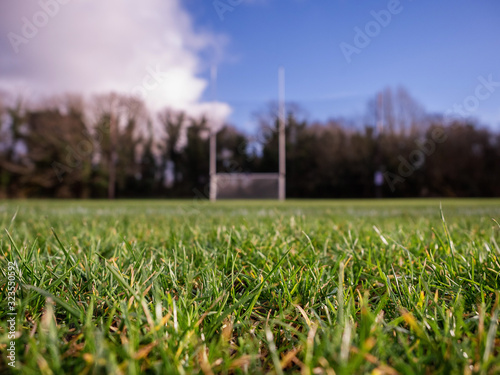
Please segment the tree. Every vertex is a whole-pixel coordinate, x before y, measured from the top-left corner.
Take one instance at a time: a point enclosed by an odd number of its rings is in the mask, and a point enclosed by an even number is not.
[[[175,111],[170,109],[166,109],[158,116],[166,137],[164,143],[160,146],[161,158],[160,167],[161,165],[161,186],[164,186],[165,182],[165,175],[169,166],[170,166],[169,172],[173,179],[171,185],[175,188],[178,182],[180,170],[181,154],[179,150],[181,137],[187,123],[187,117],[185,113],[181,111]]]
[[[391,135],[417,135],[420,131],[425,131],[426,121],[426,115],[423,108],[408,92],[404,87],[399,87],[395,89],[388,87],[375,95],[375,97],[368,102],[367,112],[366,117],[367,123],[377,129],[379,134],[383,133]]]
[[[208,134],[209,132],[208,121],[205,116],[200,118],[191,118],[186,134],[187,139],[185,148],[183,150],[183,188],[182,195],[189,194],[190,196],[195,189],[205,192],[207,186],[209,181],[209,149]]]
[[[67,107],[51,108],[28,111],[26,118],[26,131],[22,133],[21,139],[26,147],[26,155],[22,158],[27,168],[21,178],[23,182],[29,189],[31,195],[42,195],[51,194],[58,197],[87,196],[85,185],[90,175],[93,149],[92,142],[85,123],[81,109],[74,106],[70,102],[66,102]]]
[[[146,135],[149,119],[149,115],[142,101],[131,97],[113,94],[94,97],[93,120],[92,128],[97,152],[95,162],[97,166],[95,175],[96,183],[100,191],[97,195],[102,195],[102,189],[106,185],[108,198],[113,199],[117,193],[128,195],[130,189],[135,190],[136,183],[134,179],[140,178],[140,157],[139,153],[143,139]]]
[[[225,125],[217,134],[217,158],[218,160],[217,171],[224,173],[239,173],[251,171],[252,165],[252,160],[247,153],[249,145],[248,139],[234,127],[230,125]]]

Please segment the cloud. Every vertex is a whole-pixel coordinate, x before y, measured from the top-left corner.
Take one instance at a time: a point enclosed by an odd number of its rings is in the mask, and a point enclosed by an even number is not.
[[[219,51],[226,41],[223,36],[196,30],[190,16],[182,6],[180,0],[146,0],[140,3],[126,0],[2,0],[0,6],[0,88],[12,92],[28,94],[32,97],[69,92],[76,92],[88,95],[113,91],[142,97],[151,109],[157,110],[166,106],[198,113],[205,111],[208,104],[199,102],[209,82],[199,77],[200,72],[207,67],[200,58],[201,53],[208,51]],[[229,115],[230,107],[223,103],[218,103],[217,113],[224,117]]]

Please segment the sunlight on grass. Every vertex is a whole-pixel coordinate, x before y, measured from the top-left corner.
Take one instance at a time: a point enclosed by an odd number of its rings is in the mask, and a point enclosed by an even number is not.
[[[242,373],[363,374],[429,373],[492,374],[500,372],[500,335],[498,331],[500,276],[500,227],[493,219],[500,221],[500,200],[443,200],[441,213],[439,200],[401,200],[393,201],[337,201],[247,202],[195,203],[188,201],[149,201],[89,202],[16,201],[0,203],[1,240],[0,366],[7,369],[7,264],[16,260],[20,271],[17,276],[17,367],[27,374],[104,373],[114,374],[167,373]]]

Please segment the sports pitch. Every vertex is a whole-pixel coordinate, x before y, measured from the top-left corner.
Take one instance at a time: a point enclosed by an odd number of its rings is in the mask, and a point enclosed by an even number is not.
[[[155,374],[257,374],[261,373],[344,374],[425,374],[436,373],[477,374],[500,374],[500,335],[498,327],[500,308],[500,200],[421,200],[244,202],[140,201],[5,201],[0,203],[1,242],[0,267],[0,370],[8,371],[13,363],[24,374]]]

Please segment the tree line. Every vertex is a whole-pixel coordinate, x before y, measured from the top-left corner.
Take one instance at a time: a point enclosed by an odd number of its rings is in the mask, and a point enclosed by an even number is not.
[[[168,109],[153,115],[139,99],[116,94],[107,94],[85,100],[76,94],[46,99],[42,104],[32,105],[5,95],[0,96],[0,198],[46,197],[69,198],[207,198],[209,185],[209,144],[210,122],[207,117],[193,117],[184,112]],[[500,196],[500,133],[480,125],[472,119],[427,113],[405,90],[388,88],[380,92],[368,103],[366,113],[361,122],[350,119],[334,119],[322,122],[308,120],[298,105],[288,105],[286,118],[287,198],[410,197],[473,197]],[[217,171],[229,173],[277,172],[278,168],[278,132],[277,105],[271,104],[257,116],[259,125],[256,134],[247,134],[228,124],[217,132]]]

